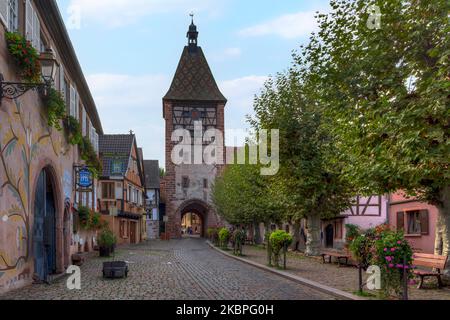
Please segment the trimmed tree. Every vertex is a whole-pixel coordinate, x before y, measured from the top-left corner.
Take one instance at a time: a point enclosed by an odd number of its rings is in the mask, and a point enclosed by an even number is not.
[[[307,255],[320,255],[320,219],[334,217],[350,206],[351,195],[349,186],[341,176],[341,166],[333,160],[332,154],[335,150],[334,144],[328,132],[321,110],[306,94],[299,70],[293,67],[288,72],[278,75],[267,82],[262,92],[255,100],[254,106],[255,116],[249,121],[257,133],[261,129],[280,129],[280,170],[277,176],[272,177],[270,188],[272,192],[271,199],[279,203],[279,207],[284,209],[284,220],[293,222],[297,227],[302,218],[308,218],[306,251]]]
[[[320,32],[311,38],[310,44],[297,56],[296,60],[308,82],[312,98],[325,108],[333,123],[333,131],[339,151],[338,161],[346,164],[345,173],[361,194],[385,194],[401,190],[407,195],[436,206],[439,211],[436,232],[435,254],[448,255],[450,250],[450,172],[449,168],[450,146],[448,138],[450,133],[449,82],[450,27],[448,22],[449,2],[445,0],[426,1],[373,0],[331,1],[332,13],[319,16]],[[378,6],[380,15],[375,11],[373,5]],[[373,23],[380,17],[379,23]]]

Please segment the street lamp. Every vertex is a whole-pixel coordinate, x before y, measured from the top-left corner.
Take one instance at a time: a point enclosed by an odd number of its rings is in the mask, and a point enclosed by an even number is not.
[[[0,73],[0,81],[1,85],[0,92],[0,105],[4,97],[5,98],[10,99],[15,99],[23,95],[30,90],[38,91],[45,96],[48,94],[48,90],[52,87],[55,79],[58,66],[58,63],[53,53],[52,49],[48,49],[43,53],[41,53],[39,60],[41,64],[41,74],[43,81],[39,83],[7,82],[3,81],[4,79],[3,74]]]

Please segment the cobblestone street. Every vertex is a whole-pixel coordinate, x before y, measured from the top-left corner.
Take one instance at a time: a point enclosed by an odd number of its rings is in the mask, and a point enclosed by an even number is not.
[[[0,297],[0,299],[6,299],[83,300],[87,299],[102,300],[155,300],[159,299],[166,300],[178,299],[183,300],[199,299],[208,300],[252,300],[267,299],[306,300],[333,299],[333,297],[265,272],[224,256],[210,249],[202,239],[186,239],[167,242],[154,241],[134,246],[124,247],[119,248],[116,259],[124,260],[129,262],[130,271],[128,279],[110,280],[104,280],[101,275],[102,263],[105,259],[94,257],[88,260],[82,267],[82,290],[69,291],[66,287],[66,278],[62,278],[51,285],[35,285],[8,293]]]

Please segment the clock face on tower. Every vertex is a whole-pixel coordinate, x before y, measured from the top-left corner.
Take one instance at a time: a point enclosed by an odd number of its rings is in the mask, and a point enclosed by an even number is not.
[[[190,131],[193,138],[194,134],[194,122],[201,121],[203,129],[203,133],[208,130],[216,128],[217,124],[217,109],[214,105],[200,104],[178,104],[173,106],[173,130],[184,129]]]

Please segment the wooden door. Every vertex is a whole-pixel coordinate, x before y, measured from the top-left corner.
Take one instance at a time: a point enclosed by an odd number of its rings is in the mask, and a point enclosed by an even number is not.
[[[136,223],[134,222],[130,222],[130,240],[131,244],[136,244]]]
[[[325,232],[325,244],[327,248],[333,248],[334,244],[334,229],[333,224],[330,224],[326,227]]]

